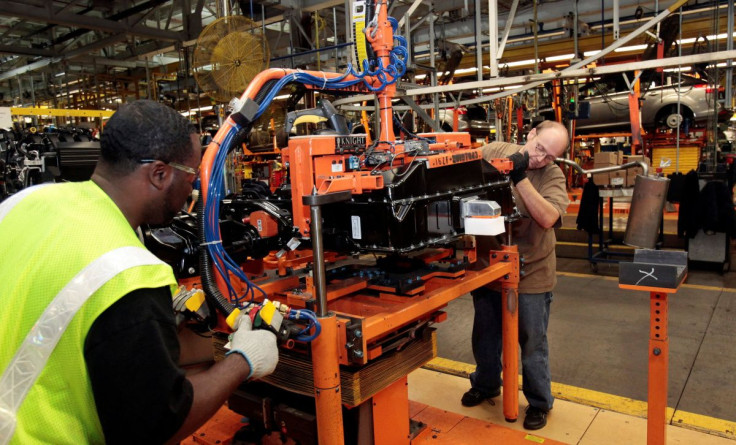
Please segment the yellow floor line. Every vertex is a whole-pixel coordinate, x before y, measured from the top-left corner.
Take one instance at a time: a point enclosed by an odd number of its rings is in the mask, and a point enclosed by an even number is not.
[[[562,276],[578,278],[594,278],[611,281],[618,281],[618,277],[596,275],[594,274],[590,274],[567,272],[558,271],[555,273],[559,276]],[[704,290],[721,291],[731,293],[736,293],[736,289],[732,288],[714,286],[691,284],[685,283],[680,286],[683,288],[689,288],[693,289]]]
[[[731,439],[736,439],[736,422],[719,419],[688,412],[677,410],[672,419],[672,425],[682,426],[682,427],[711,434],[716,434]]]
[[[558,271],[556,274],[559,276],[563,276],[581,278],[596,278],[611,281],[618,281],[618,277],[605,276],[590,274],[576,273],[568,272],[564,272]]]
[[[642,401],[558,383],[552,382],[552,392],[555,398],[637,417],[646,418],[647,410],[647,403]],[[736,439],[736,422],[706,416],[673,409],[668,406],[666,417],[671,420],[672,425],[690,429],[731,439]],[[423,368],[435,371],[466,378],[475,370],[475,365],[438,357],[426,364]],[[519,383],[521,386],[521,376],[519,376]]]

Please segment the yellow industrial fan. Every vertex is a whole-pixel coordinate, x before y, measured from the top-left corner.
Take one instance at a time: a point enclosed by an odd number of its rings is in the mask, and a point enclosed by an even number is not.
[[[206,27],[200,35],[197,41],[193,57],[193,68],[195,78],[201,90],[217,101],[227,102],[234,97],[239,97],[253,78],[260,72],[268,67],[270,55],[270,50],[260,27],[246,17],[240,16],[228,16],[217,19]]]

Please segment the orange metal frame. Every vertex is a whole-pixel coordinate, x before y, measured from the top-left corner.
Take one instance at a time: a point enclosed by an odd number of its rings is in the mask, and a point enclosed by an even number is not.
[[[669,346],[668,329],[668,294],[663,292],[650,292],[650,326],[648,372],[648,397],[647,420],[647,443],[651,445],[664,445],[666,441],[666,421]]]
[[[368,287],[364,280],[352,279],[332,283],[333,288],[329,291],[328,316],[320,318],[322,332],[312,344],[311,350],[314,373],[314,394],[317,411],[318,443],[326,445],[343,444],[342,408],[339,366],[348,363],[345,346],[347,322],[358,319],[362,322],[364,363],[383,354],[380,346],[372,345],[413,322],[440,322],[447,317],[441,310],[451,301],[477,288],[495,281],[502,283],[504,364],[503,371],[503,413],[508,422],[518,418],[518,302],[519,258],[516,246],[504,246],[502,250],[483,253],[490,256],[490,265],[482,270],[442,274],[427,274],[425,285],[416,294],[401,296],[382,292],[377,296],[360,292]],[[409,405],[407,380],[405,376],[381,389],[369,401],[372,412],[375,443],[408,444],[412,442],[409,432]],[[273,300],[283,300],[288,296],[288,304],[297,305],[315,294],[310,279],[302,292],[293,294],[291,290],[300,286],[298,278],[294,275],[260,284]],[[447,249],[426,256],[427,263],[451,258],[452,251]]]
[[[311,344],[319,442],[323,445],[343,444],[339,365],[350,363],[345,345],[347,322],[358,319],[362,324],[362,364],[381,355],[381,340],[415,323],[436,322],[444,319],[441,310],[452,300],[493,281],[502,282],[504,305],[503,327],[504,341],[504,395],[504,416],[512,422],[518,415],[517,380],[519,256],[514,245],[490,254],[492,263],[482,270],[453,273],[433,273],[423,277],[424,285],[406,295],[393,295],[390,289],[377,288],[358,278],[328,283],[328,314],[319,319],[323,331]],[[310,207],[302,203],[303,196],[349,190],[354,194],[383,188],[383,177],[363,170],[349,170],[345,168],[350,155],[337,152],[333,136],[292,137],[288,148],[282,151],[283,161],[289,163],[292,188],[293,223],[303,236],[310,236]],[[295,275],[287,275],[287,269],[299,267],[314,258],[309,254],[288,253],[284,258],[268,257],[243,268],[250,273],[262,273],[264,267],[277,268],[280,276],[257,283],[271,298],[302,308],[308,299],[317,297],[313,278],[307,277],[304,287]],[[405,377],[390,384],[372,398],[376,443],[409,443],[408,395]],[[429,146],[437,154],[421,157],[430,169],[456,164],[479,161],[481,152],[472,148],[468,133],[432,134],[436,141]],[[388,151],[394,155],[392,166],[397,167],[417,160],[413,155],[397,156],[404,152],[404,145],[394,143],[391,99],[395,96],[396,85],[389,85],[377,94],[382,122],[375,150]],[[376,54],[387,67],[393,42],[392,28],[388,20],[386,0],[377,0],[380,4],[376,34],[366,32]],[[225,137],[236,125],[232,118],[227,118],[204,154],[201,171],[202,199],[207,199],[208,183],[212,174],[214,159]],[[269,69],[256,76],[240,99],[254,99],[266,83],[297,72],[289,69]],[[509,160],[496,160],[492,164],[505,174],[513,168]],[[326,79],[341,77],[339,73],[306,72]],[[447,250],[431,259],[437,261],[448,260],[453,251]],[[226,289],[224,281],[216,274],[218,287]],[[378,78],[366,77],[374,86],[379,84]],[[232,276],[233,286],[244,286]],[[337,257],[326,255],[325,261],[334,261]],[[364,87],[357,85],[351,90],[364,91]],[[345,80],[356,79],[348,75]]]
[[[645,290],[650,291],[650,323],[648,365],[647,431],[647,445],[664,445],[666,441],[666,426],[668,422],[666,418],[668,383],[669,340],[668,335],[668,295],[677,292],[677,289],[645,287],[619,284],[620,288],[635,290]]]
[[[509,421],[515,421],[518,416],[518,300],[519,258],[516,246],[504,246],[503,250],[489,253],[492,263],[481,271],[467,271],[458,278],[434,277],[427,281],[422,292],[415,295],[403,297],[381,293],[377,298],[356,291],[329,301],[330,317],[319,319],[323,326],[322,333],[312,345],[312,359],[314,364],[319,443],[328,445],[343,444],[342,418],[340,410],[339,379],[339,365],[348,363],[345,353],[346,325],[350,319],[361,319],[362,325],[364,350],[369,352],[363,356],[364,363],[381,355],[380,346],[370,347],[373,343],[415,321],[439,321],[444,318],[438,312],[451,301],[477,288],[495,281],[502,282],[504,303],[503,324],[504,361],[503,374],[504,387],[503,408],[505,418]],[[377,393],[368,403],[372,403],[375,443],[409,444],[411,440],[409,433],[408,396],[405,376]],[[341,283],[336,288],[344,291],[351,288]],[[356,279],[352,284],[360,290],[361,284]]]

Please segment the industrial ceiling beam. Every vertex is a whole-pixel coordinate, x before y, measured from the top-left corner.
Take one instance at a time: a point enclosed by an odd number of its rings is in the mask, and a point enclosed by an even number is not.
[[[56,55],[53,51],[46,49],[34,48],[18,46],[8,45],[0,45],[0,54],[9,54],[27,56],[32,56],[51,57]]]
[[[180,33],[141,26],[130,26],[126,23],[95,17],[82,16],[68,13],[57,13],[49,8],[30,7],[26,4],[3,0],[0,4],[0,14],[29,20],[86,29],[97,30],[113,33],[123,33],[153,39],[176,41],[180,40]]]
[[[713,28],[713,21],[709,18],[700,18],[682,24],[682,39],[717,33]],[[538,43],[538,52],[548,57],[557,55],[573,53],[572,43],[569,38],[562,40],[549,40]],[[505,50],[503,59],[500,68],[506,63],[532,59],[533,48],[531,44],[510,46]],[[601,35],[596,35],[579,38],[579,52],[583,53],[597,50],[601,50]],[[460,69],[476,66],[475,55],[469,54],[464,56],[458,67]],[[619,58],[632,58],[639,54],[631,51],[631,53],[617,53]],[[608,44],[613,42],[612,33],[608,32],[605,36],[605,40]],[[718,33],[727,32],[725,24],[721,23]],[[418,51],[424,51],[427,45],[415,45]],[[639,40],[635,40],[632,44],[644,43],[644,36]],[[488,58],[486,53],[483,62],[487,64]],[[690,47],[686,43],[683,48]],[[533,69],[533,65],[529,65],[529,69]]]
[[[151,1],[144,2],[104,18],[106,20],[117,22],[130,17],[143,11],[149,10],[153,11],[159,5],[165,2],[167,0],[149,0]],[[53,40],[50,44],[55,45],[65,42],[86,34],[92,30],[81,28],[72,31]],[[78,16],[83,15],[94,8],[87,8],[76,14]],[[133,27],[138,23],[128,23],[128,26]],[[45,28],[50,28],[54,25],[51,25]]]
[[[70,0],[67,4],[58,9],[55,13],[62,13],[66,11],[69,8],[75,5],[79,0]]]
[[[80,48],[71,51],[65,52],[63,56],[56,56],[40,60],[18,68],[0,74],[0,81],[9,79],[47,66],[56,63],[66,60],[71,60],[77,57],[85,55],[125,39],[126,34],[117,34],[96,41]]]
[[[173,45],[163,46],[157,43],[152,42],[153,49],[146,49],[137,56],[139,60],[143,60],[148,57],[152,57],[158,54],[174,51],[177,48]],[[301,10],[304,12],[312,12],[334,7],[340,5],[344,5],[345,0],[325,0],[327,1],[320,2],[305,6]],[[285,18],[283,14],[260,21],[255,21],[255,26],[260,27],[260,26],[283,21]],[[181,47],[186,47],[196,45],[196,39],[182,41]]]
[[[518,5],[518,0],[513,0],[512,5],[507,17],[504,31],[501,43],[499,45],[497,57],[500,58],[502,57],[509,34],[511,29]]]
[[[494,78],[487,80],[407,89],[398,93],[396,97],[405,96],[419,96],[440,93],[450,93],[459,91],[474,90],[496,87],[521,86],[513,88],[491,95],[460,101],[459,105],[468,105],[482,103],[487,103],[497,98],[504,97],[524,91],[555,79],[583,78],[630,71],[674,67],[703,63],[711,63],[736,58],[736,50],[730,50],[692,55],[626,63],[599,66],[594,68],[578,68],[549,73]],[[375,95],[364,94],[342,98],[333,101],[333,105],[338,106],[342,109],[356,111],[374,109],[370,106],[366,107],[346,105],[375,99]],[[438,105],[445,107],[454,107],[458,105],[454,102],[443,102]],[[421,104],[420,108],[427,109],[433,107],[433,104]],[[408,107],[395,106],[394,109],[401,111],[409,109]]]
[[[75,64],[77,63],[88,66],[94,65],[94,64],[106,66],[112,66],[128,68],[145,68],[146,64],[145,61],[125,60],[120,60],[101,57],[79,57],[74,60]]]
[[[687,3],[688,0],[677,0],[666,9],[626,36],[618,40],[596,54],[576,63],[561,71],[562,73],[573,71],[588,65],[602,57],[631,42],[632,40],[663,20],[680,7]],[[505,97],[516,92],[520,92],[524,90],[542,85],[546,81],[540,80],[528,84],[517,89],[513,89],[508,93],[504,92],[495,94],[488,97],[488,99],[493,99]]]
[[[405,20],[409,19],[416,9],[421,5],[422,1],[423,0],[415,0],[408,10],[405,12],[399,22],[399,27],[403,26],[405,21]]]
[[[313,12],[337,6],[344,5],[346,0],[328,0],[312,4],[305,4],[301,9],[302,12]],[[255,22],[257,26],[261,26],[262,23],[266,25],[279,22],[284,20],[287,18],[282,14],[265,19],[266,20],[258,21]]]

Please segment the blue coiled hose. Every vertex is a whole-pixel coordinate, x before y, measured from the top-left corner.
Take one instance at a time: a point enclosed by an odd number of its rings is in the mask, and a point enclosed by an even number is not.
[[[217,272],[226,284],[230,301],[239,307],[243,307],[245,300],[253,301],[257,291],[265,298],[266,292],[250,280],[236,262],[227,254],[222,245],[219,223],[220,203],[225,193],[223,177],[224,168],[229,150],[241,127],[233,122],[230,130],[225,136],[214,159],[212,171],[210,175],[204,217],[205,244]],[[395,83],[406,73],[406,65],[404,61],[408,56],[406,39],[402,36],[394,34],[394,39],[397,43],[389,54],[390,65],[383,67],[383,62],[379,57],[372,71],[368,60],[362,60],[364,72],[358,74],[350,63],[342,76],[330,79],[313,75],[305,72],[295,72],[278,80],[263,98],[253,120],[261,116],[269,107],[275,96],[288,84],[293,82],[324,89],[346,89],[362,82],[370,91],[377,92],[382,90],[387,86]],[[291,320],[306,320],[308,324],[295,339],[302,341],[311,341],[319,335],[321,327],[314,312],[305,309],[299,310],[291,309],[288,315]],[[246,291],[240,296],[230,281],[230,272],[246,285]],[[388,18],[395,34],[399,23],[393,17]],[[365,76],[377,78],[381,83],[375,88]],[[312,327],[316,330],[311,336],[307,334]],[[351,74],[355,79],[345,80]]]

